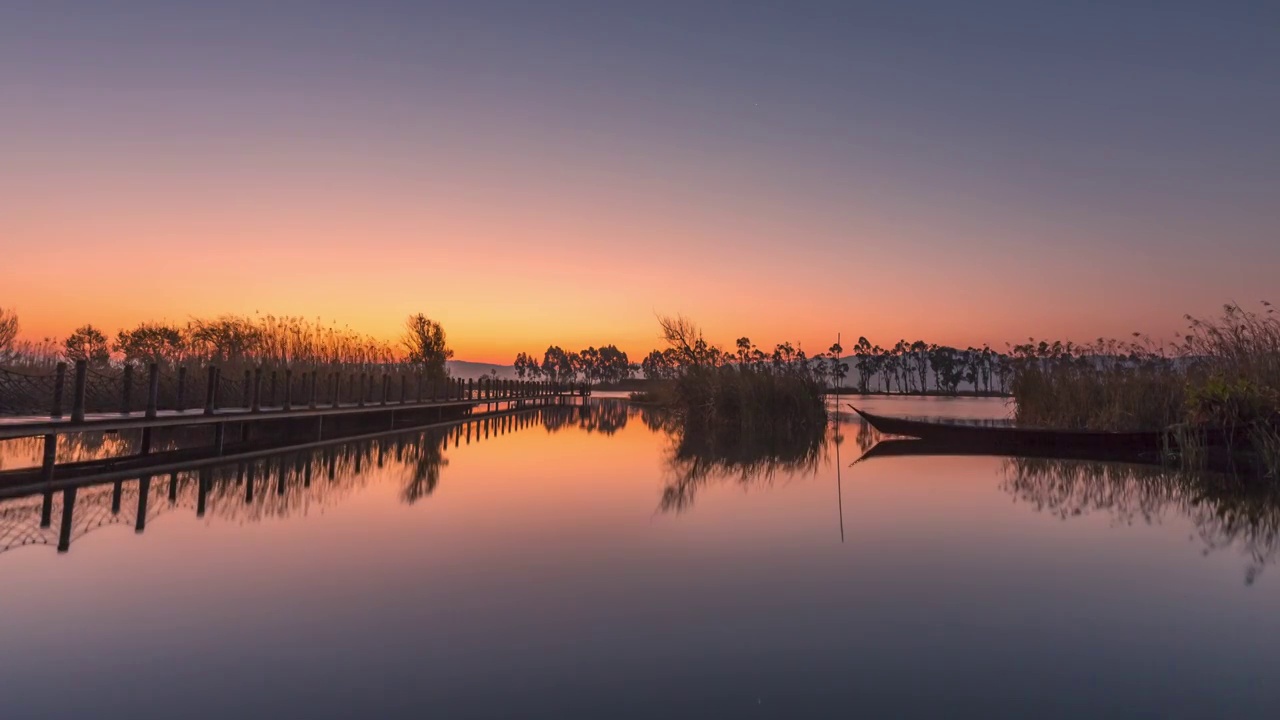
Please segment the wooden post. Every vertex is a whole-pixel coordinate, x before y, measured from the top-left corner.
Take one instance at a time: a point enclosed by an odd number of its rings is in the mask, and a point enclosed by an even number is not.
[[[123,484],[121,480],[116,480],[113,484],[111,511],[112,515],[118,515],[120,511],[122,495]]]
[[[176,408],[180,412],[185,412],[185,397],[187,366],[180,366],[177,371]]]
[[[208,468],[200,468],[198,476],[197,518],[205,515],[207,503],[207,496],[210,484],[210,476],[211,470]]]
[[[216,366],[210,365],[207,369],[207,374],[206,397],[204,412],[205,415],[213,415],[216,409],[215,404],[216,392],[218,381],[218,372]]]
[[[314,369],[310,372],[309,379],[309,400],[308,407],[314,410],[317,406],[317,380],[318,370]]]
[[[260,412],[261,408],[261,385],[262,367],[259,366],[253,369],[252,385],[251,412]]]
[[[277,372],[274,368],[270,374],[270,393],[268,405],[270,407],[276,407],[277,391]]]
[[[53,492],[51,489],[46,488],[43,493],[40,526],[42,528],[47,528],[51,526],[51,521]]]
[[[135,532],[141,534],[145,530],[147,510],[151,480],[151,475],[143,475],[139,481],[139,491],[138,502],[135,525]]]
[[[126,364],[123,369],[121,405],[120,414],[129,416],[130,412],[133,369],[132,365]]]
[[[217,456],[223,456],[225,444],[226,426],[226,422],[220,422],[215,425],[214,451]]]
[[[250,505],[253,501],[254,493],[254,488],[256,477],[256,462],[250,462],[247,469],[246,480],[245,503]]]
[[[144,427],[141,432],[140,453],[142,455],[147,455],[151,452],[153,429],[152,427]]]
[[[53,419],[59,419],[63,417],[62,408],[67,366],[66,362],[58,362],[56,366],[53,395],[50,417]]]
[[[400,398],[399,402],[401,405],[406,404],[408,391],[408,375],[403,373],[401,375],[401,383]]]
[[[57,553],[65,553],[69,551],[72,522],[76,493],[76,487],[70,487],[63,490],[63,501]]]
[[[340,385],[339,387],[340,380],[337,372],[330,372],[330,400],[333,407],[338,407],[340,403]]]
[[[85,422],[85,411],[87,376],[87,360],[81,359],[76,361],[73,391],[73,402],[71,422]]]
[[[157,417],[158,407],[159,379],[159,368],[158,364],[153,362],[148,366],[148,396],[146,410],[146,417],[153,418]]]
[[[41,483],[47,483],[52,482],[56,460],[57,435],[54,433],[44,435],[43,455],[41,475]]]
[[[284,373],[284,388],[283,411],[292,411],[292,368],[285,368]],[[273,377],[274,380],[274,372]]]
[[[168,498],[171,504],[175,503],[177,498],[178,472],[172,472],[169,477],[168,490]]]
[[[469,378],[466,382],[466,399],[470,400],[474,398],[474,379]]]
[[[388,400],[390,393],[390,375],[384,371],[382,378],[382,391],[380,401],[380,405],[384,406],[388,404]]]
[[[367,373],[361,373],[359,380],[358,407],[365,407],[366,393],[365,389],[366,383]]]
[[[419,371],[416,375],[416,401],[419,405],[423,400],[423,374]]]
[[[243,384],[243,407],[247,410],[251,408],[253,401],[253,383],[251,370],[247,369],[244,371]]]

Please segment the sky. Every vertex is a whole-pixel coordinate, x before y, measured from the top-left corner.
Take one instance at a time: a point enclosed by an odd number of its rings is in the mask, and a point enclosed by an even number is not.
[[[17,309],[27,337],[59,336],[88,321],[110,330],[142,321],[254,312],[318,317],[390,339],[410,312],[441,320],[460,359],[508,363],[515,352],[613,343],[636,354],[658,345],[656,314],[683,313],[726,346],[744,334],[763,345],[787,340],[823,350],[842,332],[846,348],[861,334],[882,345],[904,338],[965,346],[1047,337],[1082,340],[1140,331],[1171,340],[1186,313],[1211,316],[1224,303],[1280,299],[1280,4],[1225,2],[642,2],[77,2],[8,0],[0,5],[0,306]]]

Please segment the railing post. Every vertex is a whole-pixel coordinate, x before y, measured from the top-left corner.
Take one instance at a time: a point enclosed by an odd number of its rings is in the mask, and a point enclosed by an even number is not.
[[[125,415],[130,415],[130,407],[132,384],[133,369],[132,365],[126,363],[123,369],[121,405],[120,414]]]
[[[419,371],[416,375],[416,403],[421,404],[423,400],[423,374]]]
[[[243,406],[246,410],[252,407],[253,400],[253,389],[252,370],[245,369],[243,379]]]
[[[360,373],[358,399],[357,403],[358,407],[364,407],[365,405],[367,392],[366,391],[366,383],[367,373]]]
[[[399,404],[406,404],[408,391],[408,375],[401,373],[401,387]]]
[[[185,412],[185,390],[186,382],[187,368],[185,365],[179,367],[177,371],[176,409],[180,412]]]
[[[277,371],[273,368],[270,374],[270,394],[268,406],[273,408],[276,404],[277,394]]]
[[[284,371],[284,385],[285,393],[283,401],[283,411],[292,411],[292,369],[287,367]],[[273,385],[275,374],[273,371]]]
[[[56,366],[52,404],[50,417],[54,419],[60,419],[63,415],[62,410],[63,398],[67,366],[66,362],[58,362]]]
[[[339,375],[336,371],[330,373],[330,402],[333,407],[338,407],[340,403],[340,379]]]
[[[151,362],[148,368],[148,396],[146,410],[146,417],[153,418],[157,417],[158,407],[159,379],[159,367],[157,363]]]
[[[466,380],[466,399],[469,400],[474,399],[474,380],[470,378]]]
[[[87,376],[87,359],[78,359],[75,365],[75,374],[73,390],[73,403],[71,421],[78,423],[85,421],[85,411]]]
[[[309,383],[309,401],[308,405],[310,409],[315,409],[317,406],[317,380],[318,370],[314,369],[310,372]]]
[[[388,404],[388,399],[390,392],[390,375],[384,371],[382,378],[382,389],[380,401],[380,405],[384,406]]]
[[[253,369],[252,384],[251,412],[260,412],[261,408],[261,385],[262,367],[259,366]]]
[[[216,395],[218,380],[218,372],[217,367],[213,365],[209,365],[207,369],[207,376],[206,395],[204,412],[205,416],[214,414],[216,407]]]

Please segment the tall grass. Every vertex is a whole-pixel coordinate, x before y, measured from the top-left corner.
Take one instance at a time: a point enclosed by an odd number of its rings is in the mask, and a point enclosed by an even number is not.
[[[788,343],[780,344],[772,355],[750,351],[753,347],[745,337],[738,341],[742,356],[736,357],[706,342],[697,326],[685,318],[661,317],[662,335],[675,359],[672,379],[654,390],[654,398],[676,411],[686,427],[717,433],[729,428],[743,436],[753,436],[763,432],[793,432],[808,428],[825,428],[827,418],[824,397],[832,359],[821,354],[810,359]],[[838,352],[831,355],[838,363]]]
[[[407,361],[410,352],[403,342],[390,341],[306,317],[266,315],[245,316],[228,314],[209,318],[194,318],[183,324],[148,322],[110,334],[98,331],[90,325],[82,326],[72,337],[92,337],[94,331],[107,340],[96,358],[98,363],[117,365],[156,362],[164,366],[215,363],[231,368],[240,366],[295,367],[338,365],[353,367],[384,366]],[[0,359],[4,365],[33,368],[50,367],[62,360],[75,359],[76,350],[70,341],[60,343],[47,338],[40,342],[11,339]]]
[[[1139,339],[1131,342],[1103,341],[1079,346],[1068,343],[1031,343],[1013,348],[1015,374],[1011,387],[1016,404],[1016,418],[1021,424],[1078,429],[1127,430],[1161,430],[1173,428],[1186,454],[1195,456],[1209,435],[1226,438],[1252,448],[1266,471],[1280,478],[1280,318],[1266,302],[1261,311],[1249,311],[1233,304],[1225,305],[1221,316],[1207,320],[1187,316],[1188,329],[1178,343],[1164,348]]]

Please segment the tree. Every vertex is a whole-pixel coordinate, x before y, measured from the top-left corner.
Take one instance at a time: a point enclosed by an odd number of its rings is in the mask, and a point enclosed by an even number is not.
[[[419,313],[408,318],[405,325],[406,329],[401,341],[407,351],[407,362],[418,366],[429,381],[442,382],[448,379],[446,361],[453,356],[453,352],[447,345],[445,332],[440,324]]]
[[[599,352],[594,346],[590,346],[576,354],[577,360],[576,366],[581,372],[584,378],[589,384],[597,382],[601,379],[600,356]]]
[[[598,356],[599,369],[601,378],[604,382],[613,383],[619,382],[630,376],[632,366],[626,353],[620,350],[615,346],[611,344],[599,349]]]
[[[574,371],[570,357],[560,346],[549,346],[544,354],[542,365],[542,371],[552,383],[565,382],[571,382]]]
[[[105,365],[109,360],[110,354],[106,336],[99,330],[89,323],[74,330],[64,341],[64,351],[67,359],[73,361],[86,360],[93,365]]]
[[[213,320],[193,320],[188,325],[186,334],[188,351],[196,353],[202,357],[214,361],[226,361],[243,359],[257,353],[262,342],[262,331],[254,325],[251,319],[229,315],[225,315]]]
[[[537,359],[525,353],[521,352],[517,356],[514,363],[514,366],[517,377],[521,379],[528,377],[532,379],[536,379],[542,375],[542,369]]]
[[[843,352],[843,347],[837,342],[830,347],[828,351],[828,358],[829,364],[827,371],[833,379],[837,387],[843,386],[843,382],[848,373],[849,365],[842,361],[841,357]]]
[[[858,373],[858,386],[860,392],[865,393],[869,391],[869,379],[873,375],[874,369],[871,353],[871,344],[864,336],[859,338],[854,348],[855,362],[855,367]]]
[[[16,341],[20,328],[17,312],[0,307],[0,360],[6,360],[14,353]]]
[[[642,373],[646,379],[666,379],[671,377],[672,369],[668,354],[658,350],[653,350],[643,359],[640,365]]]
[[[185,346],[183,334],[179,328],[163,324],[143,322],[132,330],[119,330],[113,349],[123,355],[126,362],[144,363],[153,363],[176,362],[181,359]]]

